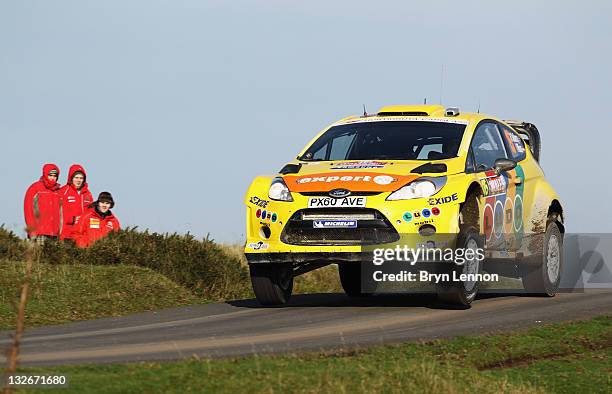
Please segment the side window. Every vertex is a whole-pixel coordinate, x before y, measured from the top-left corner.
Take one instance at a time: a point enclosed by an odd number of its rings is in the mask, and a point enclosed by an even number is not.
[[[505,149],[501,139],[499,130],[496,124],[492,123],[482,123],[476,130],[473,137],[471,147],[473,154],[475,167],[478,172],[490,169],[492,168],[496,159],[501,158],[507,158]]]
[[[524,143],[522,139],[513,131],[504,125],[500,125],[500,126],[508,154],[509,158],[517,162],[525,159],[526,155],[525,151],[526,151]]]

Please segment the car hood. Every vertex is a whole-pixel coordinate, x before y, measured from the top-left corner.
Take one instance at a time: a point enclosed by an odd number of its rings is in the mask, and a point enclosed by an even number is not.
[[[411,172],[427,163],[423,161],[370,161],[337,161],[315,162],[302,162],[298,173],[283,175],[284,180],[291,192],[327,192],[331,190],[341,188],[356,192],[386,192],[395,191],[424,174]],[[441,161],[436,163],[443,164],[444,171],[437,170],[433,176],[447,175],[446,163]],[[432,170],[420,172],[427,173]]]

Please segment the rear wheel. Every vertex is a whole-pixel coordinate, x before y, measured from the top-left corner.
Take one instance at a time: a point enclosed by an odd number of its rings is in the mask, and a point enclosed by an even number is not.
[[[522,280],[524,288],[527,292],[551,297],[555,295],[559,286],[563,264],[563,236],[556,221],[549,219],[540,252],[535,255],[536,267],[529,270],[522,276]]]
[[[464,307],[469,307],[477,294],[480,282],[475,278],[457,282],[452,280],[462,274],[474,275],[482,273],[483,261],[478,258],[476,251],[484,248],[483,240],[476,227],[465,227],[459,234],[457,240],[457,249],[472,250],[473,258],[468,259],[466,258],[464,264],[458,265],[451,261],[452,267],[445,269],[444,272],[450,274],[451,281],[439,284],[437,288],[438,298],[443,302]]]
[[[272,263],[249,264],[251,281],[254,293],[259,303],[270,306],[287,304],[291,296],[293,287],[293,268],[291,263],[284,263],[280,264]]]
[[[361,263],[342,263],[338,264],[339,268],[339,273],[340,281],[346,295],[350,297],[361,297],[370,295],[362,292],[361,279],[361,269],[362,271]]]

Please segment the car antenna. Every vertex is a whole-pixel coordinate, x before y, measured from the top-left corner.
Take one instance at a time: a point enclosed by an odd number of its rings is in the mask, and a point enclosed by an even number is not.
[[[422,104],[426,105],[427,103],[427,99],[425,96],[424,101],[424,103]]]
[[[478,99],[478,105],[477,112],[479,115],[480,111],[480,106],[481,102],[480,104],[480,99]]]
[[[368,115],[368,113],[367,113],[365,104],[363,104],[363,117],[367,117]]]
[[[440,92],[439,103],[442,104],[443,92],[444,84],[444,80],[445,66],[443,63],[441,68],[440,85]]]

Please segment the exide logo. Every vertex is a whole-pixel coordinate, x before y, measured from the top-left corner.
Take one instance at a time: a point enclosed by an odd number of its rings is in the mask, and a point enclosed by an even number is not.
[[[329,192],[329,196],[336,198],[341,198],[349,196],[351,193],[351,191],[346,189],[334,189]]]

